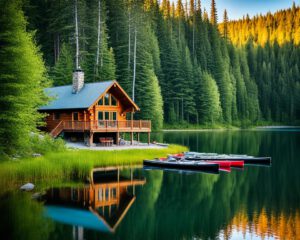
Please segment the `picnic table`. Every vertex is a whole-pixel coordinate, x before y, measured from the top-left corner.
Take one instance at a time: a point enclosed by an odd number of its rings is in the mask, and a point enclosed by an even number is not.
[[[113,142],[113,138],[99,138],[99,141],[102,146],[112,146]]]

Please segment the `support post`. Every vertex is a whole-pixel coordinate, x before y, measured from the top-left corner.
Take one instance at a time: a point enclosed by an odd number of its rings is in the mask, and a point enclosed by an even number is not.
[[[133,132],[131,132],[131,145],[133,145]]]
[[[138,131],[137,136],[137,141],[139,144],[140,138],[140,133]]]
[[[132,109],[131,116],[131,131],[133,128],[133,111]]]
[[[84,131],[86,128],[86,111],[84,111]]]
[[[148,146],[150,143],[150,132],[148,132]]]
[[[116,145],[120,145],[120,144],[119,140],[120,136],[119,132],[117,132],[116,135]]]
[[[93,134],[95,133],[91,132],[90,131],[89,140],[89,146],[92,146],[93,144]]]

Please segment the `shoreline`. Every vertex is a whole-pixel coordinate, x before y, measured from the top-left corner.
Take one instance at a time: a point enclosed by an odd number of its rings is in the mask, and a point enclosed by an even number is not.
[[[124,145],[116,146],[118,145],[106,146],[88,146],[86,145],[82,142],[67,142],[66,140],[66,147],[71,150],[78,150],[78,151],[82,150],[101,151],[114,151],[133,150],[159,150],[166,149],[168,148],[168,144],[159,144],[161,143],[154,144],[152,143],[148,145],[148,144],[141,143],[132,145]]]
[[[274,129],[272,130],[281,129],[300,129],[300,126],[296,126],[280,125],[267,125],[265,126],[254,126],[246,128],[232,127],[234,128],[194,128],[196,129],[188,128],[183,129],[185,128],[179,129],[181,128],[175,129],[163,129],[160,131],[165,132],[197,132],[216,131],[237,131],[258,130],[263,130]]]
[[[36,182],[42,183],[44,181],[58,180],[62,181],[79,180],[86,180],[92,169],[101,167],[122,166],[133,166],[143,164],[143,159],[152,159],[181,152],[188,151],[188,147],[180,145],[171,144],[166,147],[142,149],[128,149],[96,151],[87,149],[69,149],[59,152],[50,152],[40,156],[14,160],[7,160],[0,163],[0,174],[1,178],[0,183],[0,188],[4,189],[15,183],[23,184],[27,182],[38,183]]]

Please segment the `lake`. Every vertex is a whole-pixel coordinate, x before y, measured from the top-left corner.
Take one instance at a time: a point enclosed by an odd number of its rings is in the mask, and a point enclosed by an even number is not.
[[[32,200],[32,193],[17,192],[9,192],[1,195],[0,204],[0,232],[2,239],[107,239],[266,239],[300,239],[300,129],[289,129],[287,130],[242,131],[171,132],[157,133],[152,135],[152,139],[161,142],[175,143],[190,146],[190,151],[244,154],[259,156],[272,156],[272,167],[254,166],[247,166],[242,170],[233,170],[229,173],[223,172],[219,174],[197,173],[188,174],[174,171],[144,170],[140,168],[112,169],[106,172],[94,170],[93,183],[66,183],[61,186],[43,186],[44,195],[38,200]]]

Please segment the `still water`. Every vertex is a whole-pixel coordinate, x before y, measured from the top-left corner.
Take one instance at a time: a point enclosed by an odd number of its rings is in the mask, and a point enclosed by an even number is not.
[[[44,191],[44,195],[39,201],[31,199],[31,194],[17,192],[4,194],[0,200],[0,229],[1,239],[136,239],[300,239],[300,131],[221,131],[199,132],[173,132],[154,134],[153,139],[160,142],[176,143],[189,146],[191,151],[245,154],[259,156],[272,156],[272,167],[247,166],[242,170],[234,170],[230,173],[221,172],[219,175],[202,173],[184,174],[176,172],[146,171],[141,168],[131,169],[112,169],[106,173],[95,171],[92,183],[73,183],[59,188],[50,186]]]

